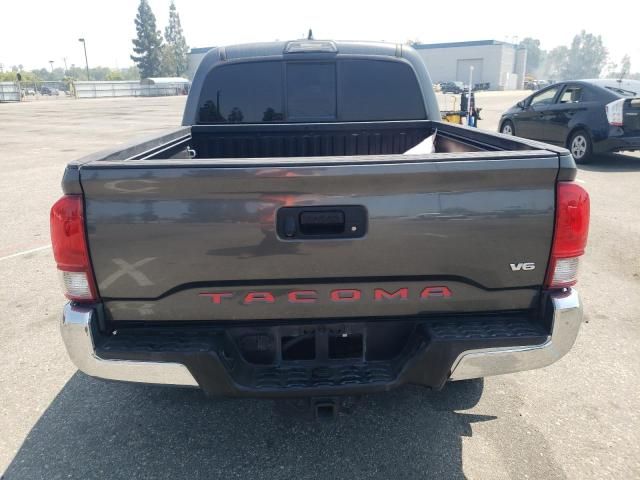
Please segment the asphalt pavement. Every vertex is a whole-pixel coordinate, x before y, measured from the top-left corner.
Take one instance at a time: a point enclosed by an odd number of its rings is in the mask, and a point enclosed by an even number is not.
[[[77,372],[67,357],[57,329],[64,300],[59,290],[49,242],[48,210],[61,193],[59,184],[66,161],[179,124],[185,97],[78,100],[60,98],[17,104],[0,104],[0,471],[4,479],[177,478],[328,479],[390,478],[487,479],[640,479],[640,194],[640,155],[602,155],[580,170],[578,176],[592,196],[592,217],[588,250],[582,265],[579,287],[585,306],[585,321],[573,350],[561,361],[545,369],[449,385],[443,392],[428,392],[415,386],[347,401],[336,421],[313,421],[304,404],[284,401],[208,399],[198,390],[104,382]],[[499,113],[523,97],[527,92],[488,92],[478,94],[478,105],[484,108],[480,128],[496,129]]]

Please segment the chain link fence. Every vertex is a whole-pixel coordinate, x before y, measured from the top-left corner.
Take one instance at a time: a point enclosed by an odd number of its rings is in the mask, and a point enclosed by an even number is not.
[[[0,102],[19,102],[21,97],[19,85],[15,82],[0,82]]]
[[[45,97],[57,98],[62,97],[74,97],[78,99],[95,98],[136,97],[149,97],[187,95],[190,84],[187,80],[177,79],[146,79],[141,81],[78,81],[72,82],[56,81],[33,81],[11,82],[0,82],[0,102],[9,102],[30,101]]]
[[[148,83],[137,81],[76,81],[73,85],[75,97],[80,99],[85,98],[94,98],[125,97],[129,96],[138,97],[171,96],[182,95],[188,92],[189,84],[184,82]]]
[[[14,102],[35,100],[41,97],[57,97],[70,95],[70,85],[61,81],[23,81],[19,82],[0,82],[0,102]]]

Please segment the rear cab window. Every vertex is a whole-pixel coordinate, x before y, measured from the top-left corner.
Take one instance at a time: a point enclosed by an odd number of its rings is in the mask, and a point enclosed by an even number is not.
[[[345,60],[340,63],[340,88],[342,97],[341,114],[343,121],[356,121],[411,120],[422,119],[426,118],[424,103],[418,83],[412,68],[405,64],[397,62],[361,60]]]
[[[405,62],[389,60],[341,59],[334,61],[260,61],[223,65],[214,68],[205,80],[199,101],[198,124],[286,122],[346,122],[400,120],[418,120],[427,118],[423,97],[413,69]]]
[[[291,121],[324,120],[335,121],[337,116],[336,104],[337,100],[336,93],[337,89],[336,82],[336,63],[304,62],[293,62],[286,65],[286,75],[287,119]]]
[[[221,123],[249,123],[283,121],[283,113],[282,66],[280,62],[262,62],[258,63],[231,64],[214,69],[205,82],[200,98],[199,111],[199,122],[204,124]]]

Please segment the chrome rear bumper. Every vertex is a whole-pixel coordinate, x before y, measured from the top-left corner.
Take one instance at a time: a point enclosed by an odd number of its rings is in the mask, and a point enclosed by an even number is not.
[[[567,353],[575,341],[582,319],[582,308],[577,291],[570,291],[555,294],[551,297],[552,317],[552,331],[547,341],[536,345],[468,350],[459,355],[450,367],[444,364],[440,365],[426,364],[419,368],[441,368],[446,379],[447,372],[451,372],[449,379],[454,381],[535,369],[552,364]],[[80,370],[89,375],[106,379],[156,384],[190,386],[198,387],[198,383],[189,369],[181,363],[154,361],[138,361],[100,358],[96,351],[96,340],[100,338],[95,310],[91,307],[71,304],[67,304],[64,308],[61,330],[63,339],[71,360]]]
[[[483,349],[465,352],[459,356],[452,366],[450,380],[462,380],[536,369],[547,366],[557,361],[569,351],[575,342],[582,320],[582,307],[577,290],[571,289],[567,292],[558,292],[551,297],[553,309],[553,320],[551,334],[547,342],[539,345],[493,349]]]
[[[94,339],[97,335],[97,322],[93,308],[68,303],[64,308],[61,330],[62,337],[72,362],[82,371],[91,376],[107,379],[156,384],[194,386],[199,386],[187,368],[183,364],[163,362],[142,362],[123,360],[108,360],[97,357]]]

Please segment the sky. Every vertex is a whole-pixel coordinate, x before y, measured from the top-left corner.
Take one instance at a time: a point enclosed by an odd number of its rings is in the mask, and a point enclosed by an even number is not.
[[[285,40],[301,38],[311,27],[317,39],[358,40],[383,40],[397,42],[415,39],[428,43],[493,39],[503,41],[516,42],[525,37],[539,38],[544,49],[570,44],[573,36],[583,30],[601,36],[612,60],[618,63],[625,53],[631,56],[631,72],[640,72],[640,43],[636,38],[640,13],[640,0],[622,0],[613,8],[604,7],[599,3],[582,3],[541,0],[534,2],[494,0],[458,1],[453,3],[420,1],[389,2],[350,0],[276,1],[218,0],[214,1],[175,0],[189,47],[203,47],[259,41]],[[0,62],[6,70],[21,63],[26,69],[49,67],[49,60],[54,60],[54,67],[63,67],[65,56],[69,65],[84,66],[82,46],[77,39],[83,36],[86,40],[89,66],[127,67],[131,65],[131,39],[135,37],[134,19],[139,0],[109,0],[100,2],[93,0],[30,0],[25,3],[8,0],[0,0]],[[170,0],[149,0],[161,30],[166,24]]]

